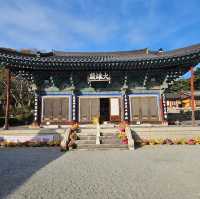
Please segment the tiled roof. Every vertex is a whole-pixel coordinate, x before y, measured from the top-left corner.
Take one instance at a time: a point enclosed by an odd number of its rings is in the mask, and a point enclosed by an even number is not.
[[[191,65],[195,65],[200,62],[200,44],[191,46],[177,49],[170,51],[162,51],[162,52],[145,49],[130,51],[104,52],[68,52],[54,51],[46,53],[42,52],[26,50],[18,51],[11,49],[4,48],[0,48],[0,62],[9,67],[30,69],[41,70],[87,70],[109,70],[107,69],[116,70],[124,69],[126,70],[152,68],[166,67],[170,67],[179,65],[183,65],[187,66]]]

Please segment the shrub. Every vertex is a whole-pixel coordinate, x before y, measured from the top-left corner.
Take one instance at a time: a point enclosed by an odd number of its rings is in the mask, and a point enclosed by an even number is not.
[[[196,144],[200,144],[200,137],[196,137],[198,138],[195,138]]]
[[[187,140],[185,138],[181,138],[183,139],[180,139],[180,144],[187,144]]]
[[[188,145],[195,145],[196,143],[197,142],[193,139],[189,139],[187,142]]]

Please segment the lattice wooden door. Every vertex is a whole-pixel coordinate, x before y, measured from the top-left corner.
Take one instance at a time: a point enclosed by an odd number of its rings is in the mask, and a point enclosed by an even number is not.
[[[84,123],[91,122],[93,121],[91,120],[95,117],[99,116],[100,112],[100,99],[98,98],[87,98],[83,97],[85,98],[80,98],[79,101],[79,107],[80,105],[79,110],[80,110],[79,117],[80,122],[86,122]]]
[[[159,120],[158,109],[157,97],[151,96],[153,97],[148,97],[149,103],[149,109],[150,121],[157,121]]]
[[[48,97],[43,99],[43,121],[51,121],[55,122],[68,121],[69,119],[69,99],[64,97],[60,98],[62,97]]]
[[[137,97],[131,97],[130,104],[131,102],[131,121],[149,122],[158,121],[159,119],[158,110],[157,97],[155,96],[139,96]]]

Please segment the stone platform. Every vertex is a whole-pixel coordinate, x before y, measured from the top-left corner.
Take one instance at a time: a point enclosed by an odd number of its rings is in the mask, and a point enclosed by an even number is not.
[[[15,128],[8,130],[0,130],[0,139],[2,139],[11,142],[23,142],[32,140],[43,141],[47,141],[60,140],[62,135],[65,131],[65,129],[43,129],[37,128],[39,129],[32,129],[26,128],[22,127],[24,128]]]
[[[187,139],[200,137],[200,127],[198,126],[194,127],[188,126],[150,126],[143,126],[131,125],[130,127],[132,134],[132,136],[136,142],[137,139],[167,139],[165,138],[174,139],[183,139],[181,138]],[[21,141],[38,140],[42,141],[47,140],[61,140],[61,136],[63,135],[66,130],[66,128],[61,129],[39,128],[32,129],[24,127],[19,127],[15,128],[11,128],[10,130],[0,130],[0,139],[2,139],[13,142]],[[114,145],[118,142],[112,138],[116,137],[112,135],[116,134],[116,125],[112,124],[107,125],[100,125],[104,136],[100,136],[101,146],[104,144],[110,144]],[[81,134],[85,134],[87,138],[92,132],[93,134],[94,140],[89,142],[83,138],[77,142],[80,148],[88,147],[89,143],[90,144],[96,145],[95,141],[96,137],[96,130],[95,125],[81,125],[79,129],[83,129]],[[109,133],[114,133],[108,137]]]
[[[134,138],[137,139],[137,137],[138,137],[142,139],[158,139],[156,138],[165,139],[167,138],[172,139],[176,138],[178,139],[183,138],[187,139],[189,138],[193,138],[200,137],[200,126],[193,127],[191,126],[148,126],[150,127],[146,126],[142,127],[143,126],[131,126],[131,130],[133,135],[135,135]]]

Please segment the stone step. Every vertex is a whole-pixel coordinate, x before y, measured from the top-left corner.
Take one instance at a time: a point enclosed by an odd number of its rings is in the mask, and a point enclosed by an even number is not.
[[[97,131],[95,130],[91,130],[93,131],[81,131],[77,134],[86,135],[96,135]]]
[[[117,140],[109,139],[102,139],[100,142],[103,144],[121,144],[121,141],[116,139]]]
[[[100,139],[118,139],[117,135],[115,134],[113,135],[102,135],[101,134]]]
[[[76,135],[81,136],[86,136],[84,137],[89,136],[96,136],[96,132],[94,133],[79,133]]]
[[[96,131],[96,128],[80,128],[80,132],[92,132]]]
[[[99,139],[103,141],[103,140],[110,141],[117,140],[121,140],[116,136],[118,135],[102,135],[102,137],[101,135]]]
[[[96,140],[76,140],[76,144],[78,145],[89,144],[96,144]]]
[[[101,124],[100,127],[102,129],[112,129],[116,127],[116,125],[114,124]]]
[[[116,137],[118,133],[104,133],[100,132],[100,135],[103,136],[111,136]]]
[[[118,128],[100,128],[101,131],[105,133],[110,133],[111,132],[115,133],[119,131]]]
[[[79,140],[96,140],[96,135],[89,135],[91,136],[79,134],[78,135]]]
[[[84,124],[86,125],[82,124],[80,126],[81,129],[96,129],[96,125],[92,124]]]
[[[82,145],[78,145],[77,148],[78,149],[89,149],[87,150],[92,149],[115,149],[113,148],[120,149],[128,149],[128,145],[124,144],[102,144],[98,145],[94,144],[80,144]]]
[[[97,130],[95,129],[80,129],[80,133],[79,131],[78,135],[93,136],[96,136]]]

